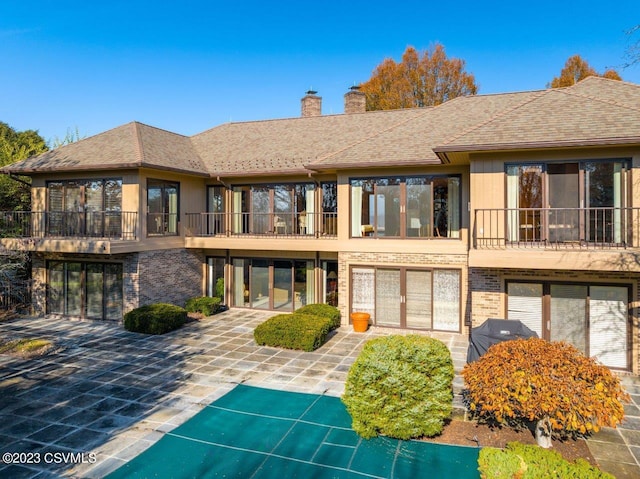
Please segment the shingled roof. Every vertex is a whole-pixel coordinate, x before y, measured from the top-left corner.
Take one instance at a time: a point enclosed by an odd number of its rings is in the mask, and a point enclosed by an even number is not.
[[[24,174],[53,171],[84,171],[133,168],[145,167],[164,170],[186,172],[199,175],[208,175],[202,161],[196,153],[189,137],[170,132],[136,122],[132,122],[99,134],[46,152],[42,154],[5,167],[1,170],[8,173]]]
[[[317,171],[378,166],[400,166],[438,164],[448,159],[447,153],[460,152],[598,145],[640,144],[640,85],[594,77],[590,77],[571,87],[527,92],[460,97],[435,107],[295,118],[224,124],[190,137],[180,135],[134,122],[2,168],[4,172],[22,174],[51,171],[120,169],[146,167],[206,176],[240,176],[301,174]]]
[[[505,110],[487,122],[478,124],[467,131],[462,131],[457,135],[433,149],[437,152],[443,153],[452,152],[549,148],[600,145],[640,144],[640,86],[633,84],[596,77],[589,77],[572,87],[546,90],[514,108]]]
[[[307,117],[240,123],[228,123],[192,137],[193,144],[211,174],[222,176],[249,175],[259,174],[289,174],[310,172],[306,165],[314,164],[317,160],[348,148],[393,126],[404,124],[424,114],[427,109],[407,109],[401,110]]]

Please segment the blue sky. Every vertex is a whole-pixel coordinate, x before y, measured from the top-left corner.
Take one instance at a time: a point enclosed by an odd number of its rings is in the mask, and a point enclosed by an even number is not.
[[[300,115],[300,98],[312,87],[323,97],[323,113],[343,113],[343,95],[352,84],[367,81],[376,65],[388,56],[398,60],[409,44],[423,51],[438,41],[445,46],[448,56],[465,59],[467,71],[475,75],[480,94],[541,89],[559,73],[569,55],[579,54],[599,72],[613,66],[625,80],[640,84],[640,65],[621,70],[630,40],[639,40],[640,31],[633,38],[625,33],[640,22],[640,0],[618,0],[614,2],[539,0],[535,2],[352,1],[164,1],[130,0],[88,1],[0,0],[0,54],[4,67],[0,79],[0,120],[19,130],[36,129],[48,141],[64,137],[68,129],[78,129],[81,136],[89,136],[134,120],[190,136],[225,122],[291,117]]]

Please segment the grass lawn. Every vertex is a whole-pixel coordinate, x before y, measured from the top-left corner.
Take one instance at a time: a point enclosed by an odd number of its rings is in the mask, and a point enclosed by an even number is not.
[[[23,357],[31,357],[45,354],[55,347],[51,341],[39,338],[22,338],[24,339],[8,340],[0,339],[0,354],[6,354]]]

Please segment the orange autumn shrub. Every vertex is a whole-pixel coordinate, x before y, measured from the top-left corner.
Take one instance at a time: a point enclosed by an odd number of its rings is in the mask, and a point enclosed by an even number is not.
[[[585,356],[572,345],[562,342],[550,342],[536,337],[503,342],[492,346],[478,361],[466,365],[462,373],[468,392],[469,409],[477,418],[517,427],[527,427],[534,423],[545,424],[548,436],[557,437],[584,435],[598,431],[601,426],[615,427],[624,418],[623,402],[629,398],[623,389],[618,378],[608,368]]]

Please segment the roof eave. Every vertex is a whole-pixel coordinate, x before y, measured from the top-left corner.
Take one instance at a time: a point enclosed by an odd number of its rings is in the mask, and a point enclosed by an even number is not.
[[[0,169],[1,173],[29,176],[34,174],[58,172],[62,173],[71,172],[86,172],[122,170],[128,170],[132,169],[145,168],[164,171],[168,171],[185,174],[203,177],[207,177],[210,175],[207,172],[184,169],[161,165],[157,165],[140,162],[132,162],[134,163],[106,164],[86,166],[74,166],[66,168],[54,167],[43,167],[31,168],[13,169],[8,165]]]
[[[304,165],[317,171],[348,169],[371,168],[381,168],[403,166],[409,167],[410,166],[420,166],[427,165],[429,166],[442,164],[441,158],[437,159],[423,159],[400,161],[394,161],[393,164],[382,164],[378,162],[347,162],[325,163],[320,163]]]
[[[490,151],[529,150],[542,149],[592,147],[595,146],[609,146],[640,145],[640,137],[626,137],[624,138],[608,138],[586,139],[567,140],[559,141],[537,142],[500,143],[488,144],[456,145],[445,145],[434,148],[434,152],[441,158],[448,153],[479,152]]]
[[[214,178],[221,177],[219,178],[240,177],[266,177],[282,175],[294,176],[295,175],[307,175],[316,173],[316,169],[298,168],[297,169],[269,170],[268,171],[262,170],[254,170],[232,171],[218,172],[218,171],[206,173],[206,176]]]

